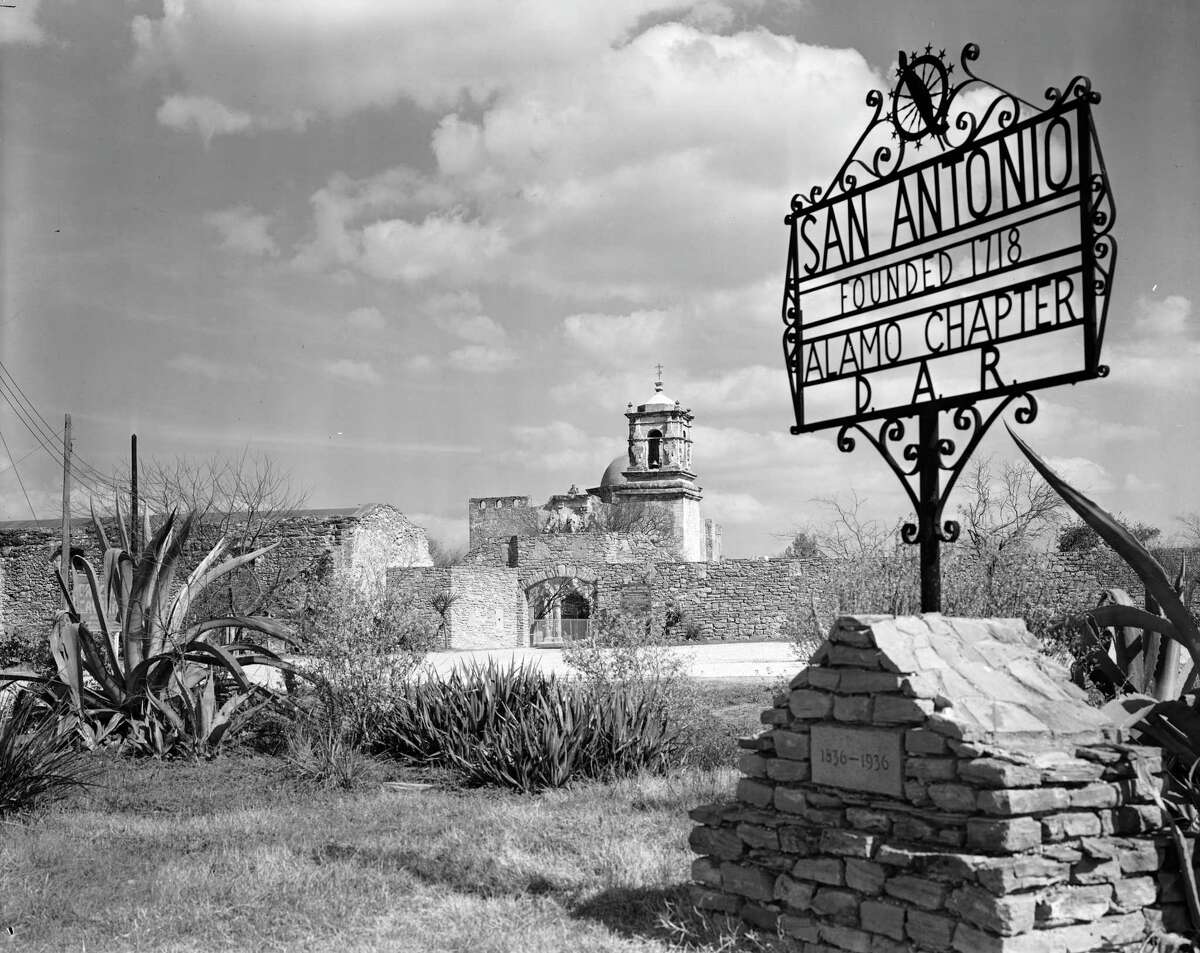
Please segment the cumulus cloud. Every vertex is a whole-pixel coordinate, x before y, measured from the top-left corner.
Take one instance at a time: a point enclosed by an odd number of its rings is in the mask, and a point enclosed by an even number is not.
[[[327,376],[336,380],[358,384],[367,384],[371,385],[379,383],[381,378],[370,362],[342,358],[324,362],[323,369]]]
[[[739,523],[753,523],[764,519],[768,513],[768,507],[751,494],[739,492],[706,492],[704,500],[705,511],[722,523],[734,524]]]
[[[658,23],[620,43],[592,43],[551,71],[527,70],[522,62],[494,75],[494,90],[485,101],[444,114],[432,134],[433,172],[398,167],[357,180],[339,174],[312,196],[313,230],[296,255],[296,264],[312,269],[350,266],[380,279],[409,283],[501,282],[577,297],[609,295],[651,308],[666,297],[747,287],[778,271],[785,236],[779,224],[789,194],[829,178],[866,119],[863,91],[882,84],[859,53],[807,45],[760,30],[722,37],[682,23]]]
[[[229,381],[242,379],[246,376],[244,371],[224,361],[218,361],[202,356],[190,353],[183,353],[170,358],[167,362],[167,366],[173,370],[185,374],[201,377],[213,381]]]
[[[166,99],[156,113],[156,117],[162,125],[183,131],[195,131],[208,144],[214,136],[232,134],[249,129],[252,120],[248,114],[228,107],[216,100],[205,96],[187,96],[173,95]]]
[[[1049,457],[1045,459],[1053,470],[1078,489],[1089,494],[1103,493],[1114,489],[1115,483],[1111,475],[1102,465],[1085,457]]]
[[[707,414],[755,410],[788,408],[790,399],[786,380],[782,368],[770,368],[763,365],[751,365],[709,375],[688,375],[672,365],[664,369],[665,390],[672,397],[681,401],[685,407],[703,405]],[[599,400],[644,403],[652,393],[654,358],[662,356],[661,351],[647,350],[641,363],[636,342],[631,342],[623,358],[616,354],[612,361],[613,368],[601,370],[585,368],[554,385],[550,394],[555,400],[570,403],[585,403]]]
[[[472,373],[495,373],[514,365],[517,359],[516,351],[511,347],[505,328],[484,313],[478,296],[470,292],[435,295],[426,301],[425,309],[432,317],[437,326],[465,344],[450,351],[447,357],[447,366]]]
[[[603,467],[607,460],[601,461],[605,451],[597,452],[597,447],[604,447],[604,443],[572,423],[563,421],[553,421],[546,424],[533,426],[514,426],[509,429],[514,447],[502,455],[504,459],[527,465],[534,460],[539,470],[568,471],[576,481],[587,479],[587,468]]]
[[[450,351],[447,363],[450,367],[472,373],[490,374],[504,370],[514,365],[518,359],[515,351],[505,346],[470,345]]]
[[[0,45],[41,45],[47,40],[46,34],[37,21],[41,0],[22,0],[10,8],[4,9],[0,17]]]
[[[362,307],[350,311],[346,316],[346,323],[354,329],[362,331],[378,331],[383,329],[385,325],[384,317],[377,307]]]
[[[457,114],[444,119],[433,136],[433,147],[442,174],[456,182],[487,218],[503,218],[523,256],[510,270],[516,278],[545,289],[568,293],[585,287],[644,301],[657,289],[728,286],[756,278],[779,262],[782,231],[770,226],[779,220],[783,196],[829,176],[864,120],[860,107],[863,91],[878,82],[859,53],[808,46],[762,31],[720,37],[675,22],[651,27],[625,45],[579,63],[569,84],[549,79],[504,91],[477,121]],[[780,103],[787,103],[788,123],[779,124]]]
[[[1111,380],[1118,382],[1148,388],[1195,390],[1197,386],[1196,367],[1200,360],[1200,324],[1193,315],[1192,302],[1184,296],[1174,295],[1163,298],[1140,297],[1135,304],[1131,335],[1107,347],[1104,359],[1112,368]]]
[[[461,515],[449,516],[424,512],[412,512],[406,514],[412,522],[425,530],[429,539],[440,543],[452,549],[461,547],[465,549],[469,541],[468,525]]]
[[[697,425],[692,428],[699,466],[702,457],[704,468],[739,469],[743,472],[794,465],[806,457],[818,458],[825,456],[820,438],[808,435],[794,436],[786,432],[758,432],[736,427],[716,427]]]
[[[438,278],[448,282],[471,278],[477,268],[486,268],[505,252],[508,242],[500,226],[465,219],[457,214],[434,214],[416,223],[401,218],[375,223],[363,228],[360,266],[365,272],[377,278],[396,280],[411,284]]]
[[[1160,481],[1151,479],[1147,480],[1133,473],[1129,473],[1122,482],[1122,489],[1128,493],[1137,494],[1157,493],[1163,490],[1165,485]]]
[[[275,256],[280,252],[269,232],[270,218],[245,205],[241,205],[222,210],[206,213],[203,221],[217,231],[221,238],[222,246],[230,250],[254,256]]]
[[[1198,323],[1192,318],[1192,305],[1189,299],[1180,295],[1171,295],[1164,298],[1151,299],[1143,296],[1136,302],[1134,329],[1140,333],[1159,338],[1171,338],[1182,335],[1196,336]]]
[[[255,125],[301,124],[317,116],[342,117],[361,110],[391,106],[403,98],[430,109],[452,107],[463,95],[482,103],[507,84],[529,82],[540,76],[560,76],[582,59],[593,58],[619,39],[642,17],[657,10],[679,8],[678,0],[616,0],[584,5],[538,0],[513,5],[477,0],[381,4],[367,0],[289,0],[285,3],[262,3],[255,0],[166,0],[161,17],[135,16],[132,29],[139,70],[175,77],[191,95],[209,97],[251,117]]]
[[[412,168],[401,166],[361,179],[354,179],[341,172],[333,173],[325,185],[310,197],[313,220],[311,236],[297,249],[295,264],[302,269],[312,270],[358,262],[363,253],[363,231],[367,224],[387,220],[401,214],[407,215],[415,221],[439,209],[452,209],[459,200],[459,193],[452,187]]]
[[[581,351],[587,360],[625,366],[635,362],[641,357],[661,356],[678,332],[678,317],[664,310],[649,310],[620,315],[597,313],[573,314],[563,319],[562,327],[566,344]]]
[[[781,368],[754,365],[731,370],[713,377],[690,380],[686,385],[689,392],[703,394],[707,405],[729,411],[735,411],[790,406],[790,394],[786,377]]]

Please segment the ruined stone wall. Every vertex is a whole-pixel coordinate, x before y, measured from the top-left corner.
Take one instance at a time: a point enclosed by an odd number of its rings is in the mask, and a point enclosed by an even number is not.
[[[1054,603],[1064,609],[1081,609],[1094,606],[1098,595],[1105,588],[1124,588],[1140,605],[1144,597],[1144,587],[1136,575],[1121,558],[1104,545],[1090,552],[1076,553],[1048,553],[1030,557],[1031,568],[1044,575],[1045,583]],[[1153,548],[1151,552],[1163,566],[1170,578],[1174,579],[1182,559],[1186,565],[1189,576],[1195,576],[1200,570],[1200,550],[1193,547]],[[1200,605],[1200,590],[1193,596],[1193,606]]]
[[[271,599],[259,610],[284,618],[303,607],[307,586],[329,569],[372,568],[383,570],[396,565],[431,563],[424,532],[391,506],[380,505],[356,510],[297,511],[269,524],[270,529],[253,542],[254,548],[276,542],[278,547],[237,573],[223,579],[205,594],[197,611],[229,612],[231,605],[253,607],[258,596],[270,591]],[[0,625],[9,631],[44,633],[59,606],[59,593],[48,558],[59,542],[59,529],[47,522],[0,528],[0,578],[3,582],[3,596],[0,600]],[[217,542],[223,530],[220,520],[210,517],[195,524],[176,582],[180,581]],[[72,543],[98,568],[103,548],[90,518],[72,520]],[[104,521],[109,543],[120,545],[116,523]],[[89,603],[81,576],[77,581],[81,609]],[[227,534],[236,541],[240,527],[234,522]]]
[[[488,541],[501,537],[527,534],[536,530],[542,516],[536,508],[532,507],[529,496],[503,496],[499,497],[471,498],[468,505],[469,548],[473,550]]]
[[[350,568],[385,574],[389,568],[401,566],[433,566],[425,530],[417,526],[402,513],[390,507],[376,507],[363,514],[357,521],[343,551]]]
[[[61,531],[44,526],[27,526],[19,529],[0,530],[0,583],[3,589],[0,599],[0,624],[5,630],[31,637],[45,635],[60,605],[60,592],[49,558],[61,541]],[[90,522],[77,519],[72,522],[73,546],[81,548],[89,555],[97,555],[100,549]]]
[[[645,534],[606,532],[577,532],[573,533],[547,533],[489,538],[468,552],[463,561],[468,564],[530,567],[558,563],[573,563],[595,565],[610,563],[637,563],[648,565],[674,558],[674,545],[669,541],[662,541]]]
[[[929,617],[933,628],[920,620],[841,619],[814,665],[800,673],[763,718],[767,730],[747,740],[735,801],[693,810],[694,901],[705,909],[733,914],[761,929],[776,930],[803,943],[804,953],[898,953],[916,950],[1011,953],[1136,949],[1162,916],[1154,909],[1163,817],[1154,800],[1162,764],[1159,751],[1117,743],[1103,716],[1088,707],[1052,662],[1039,659],[1022,625]]]
[[[460,650],[523,646],[529,644],[528,617],[524,593],[517,583],[517,570],[504,567],[457,566],[452,569],[452,592],[454,599],[450,612],[450,647]]]
[[[450,649],[449,613],[444,616],[433,607],[435,598],[452,592],[451,571],[450,567],[416,566],[391,568],[387,572],[387,585],[409,603],[414,611],[430,625],[437,634],[436,649]]]
[[[699,627],[701,638],[724,641],[762,641],[784,637],[783,626],[788,619],[804,613],[812,600],[824,600],[830,566],[828,560],[752,559],[728,559],[718,563],[659,563],[654,567],[652,612],[656,619],[661,619],[669,607],[677,608]]]
[[[527,610],[523,591],[518,583],[516,570],[503,567],[461,565],[452,567],[416,567],[390,569],[387,575],[388,586],[421,610],[439,627],[441,648],[459,650],[524,646],[529,643]],[[435,597],[448,597],[450,604],[444,618],[432,609],[432,602]]]

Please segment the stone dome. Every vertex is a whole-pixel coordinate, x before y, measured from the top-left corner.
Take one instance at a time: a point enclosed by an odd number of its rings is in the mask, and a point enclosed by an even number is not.
[[[614,487],[628,483],[623,471],[628,468],[628,457],[625,453],[613,459],[605,470],[600,482],[600,488]]]
[[[658,410],[673,410],[678,402],[666,394],[662,389],[662,383],[660,379],[655,385],[655,391],[651,398],[641,405],[639,405],[639,411]]]

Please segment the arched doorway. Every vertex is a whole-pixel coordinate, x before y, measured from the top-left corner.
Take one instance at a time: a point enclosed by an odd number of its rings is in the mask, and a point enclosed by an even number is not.
[[[528,587],[526,593],[530,624],[530,645],[537,647],[560,646],[569,641],[585,638],[590,635],[591,617],[595,599],[595,582],[564,576],[544,579]]]

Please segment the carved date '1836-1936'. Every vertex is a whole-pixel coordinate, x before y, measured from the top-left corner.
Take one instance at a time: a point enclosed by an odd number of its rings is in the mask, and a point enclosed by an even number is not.
[[[900,796],[903,789],[902,746],[901,734],[895,731],[849,728],[818,724],[811,728],[812,764],[812,778],[815,783],[853,790],[864,790]]]

